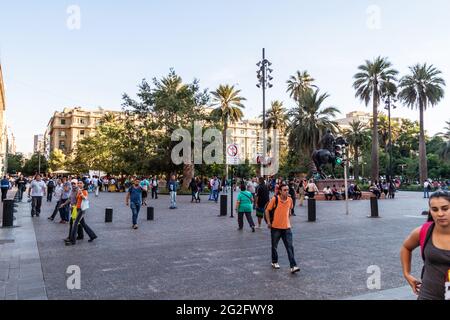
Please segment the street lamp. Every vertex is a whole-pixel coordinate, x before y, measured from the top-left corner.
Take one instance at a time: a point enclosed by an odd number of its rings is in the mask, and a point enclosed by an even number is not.
[[[262,89],[263,101],[263,156],[264,160],[261,164],[261,176],[265,177],[264,170],[264,165],[266,161],[266,151],[267,147],[266,134],[267,125],[266,121],[265,98],[265,90],[274,86],[269,82],[273,80],[273,77],[271,75],[274,69],[268,68],[273,64],[265,58],[265,47],[262,50],[262,60],[256,64],[258,66],[257,75],[258,82],[256,86]]]
[[[393,104],[398,100],[392,95],[391,91],[387,93],[387,98],[385,102],[385,109],[388,110],[388,119],[389,125],[388,123],[389,129],[389,140],[388,144],[389,152],[389,165],[387,172],[388,180],[390,181],[392,177],[392,142],[391,121],[391,108],[396,109],[397,107]]]

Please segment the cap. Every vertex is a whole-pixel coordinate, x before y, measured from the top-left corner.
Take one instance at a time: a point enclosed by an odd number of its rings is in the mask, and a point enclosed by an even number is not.
[[[71,183],[73,183],[77,184],[78,182],[78,180],[77,179],[73,179],[72,178]]]

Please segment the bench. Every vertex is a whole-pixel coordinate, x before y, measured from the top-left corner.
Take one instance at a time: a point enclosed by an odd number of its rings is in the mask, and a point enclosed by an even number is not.
[[[371,197],[374,197],[374,195],[372,192],[364,191],[363,190],[360,200],[370,200]],[[320,193],[316,195],[314,199],[315,199],[318,201],[327,201],[325,198],[325,194],[322,192],[320,192]],[[380,199],[386,199],[386,198],[383,192]],[[336,201],[336,200],[333,195],[333,200],[329,200],[332,201]],[[342,201],[341,199],[340,201]]]

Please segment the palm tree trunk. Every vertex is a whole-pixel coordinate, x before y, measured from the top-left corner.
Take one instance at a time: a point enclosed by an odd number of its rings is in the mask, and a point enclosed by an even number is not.
[[[373,182],[379,179],[379,153],[378,124],[378,91],[374,88],[373,99],[373,119],[372,138],[372,142],[371,165],[371,177]],[[375,83],[375,88],[377,85]]]
[[[224,122],[223,139],[223,157],[225,166],[224,175],[226,177],[228,177],[228,171],[227,156],[226,152],[227,146],[227,141],[226,141],[228,125],[228,119],[225,119]]]
[[[420,111],[420,125],[419,146],[419,163],[420,181],[422,185],[426,179],[428,179],[427,157],[426,152],[425,134],[424,131],[424,105],[422,102],[419,107]]]

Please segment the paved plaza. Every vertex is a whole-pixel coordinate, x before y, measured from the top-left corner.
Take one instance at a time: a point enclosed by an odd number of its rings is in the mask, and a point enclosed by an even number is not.
[[[313,299],[415,299],[401,273],[399,253],[401,243],[411,230],[423,223],[425,218],[419,214],[428,206],[420,193],[399,192],[397,199],[379,201],[381,219],[369,219],[370,205],[369,201],[350,201],[350,215],[346,216],[344,202],[317,202],[317,222],[308,224],[306,208],[296,208],[297,216],[292,218],[296,259],[301,269],[299,274],[291,275],[285,249],[280,241],[279,249],[281,270],[275,271],[270,267],[270,231],[266,228],[254,232],[245,224],[245,231],[237,231],[237,221],[228,217],[219,217],[219,205],[208,201],[197,204],[190,204],[190,196],[178,196],[178,210],[168,210],[169,200],[166,195],[148,202],[155,208],[155,221],[146,221],[146,209],[141,210],[139,230],[131,230],[131,211],[124,204],[125,194],[102,193],[98,199],[91,196],[91,208],[87,215],[87,222],[99,237],[94,243],[79,241],[76,246],[66,247],[63,241],[68,232],[68,226],[46,220],[55,204],[44,203],[41,217],[31,220],[28,203],[24,202],[19,205],[16,224],[21,227],[10,229],[0,229],[0,299],[153,299],[157,300],[172,299],[286,299],[290,300]],[[81,268],[81,290],[69,290],[66,285],[67,267],[75,264]],[[381,291],[367,289],[368,266],[377,265],[381,270]],[[413,274],[420,277],[421,257],[416,251],[413,263]],[[114,208],[114,221],[108,225],[104,222],[106,206]]]

